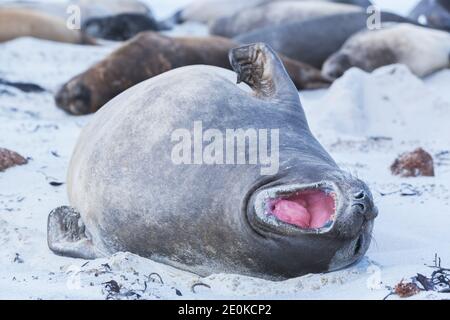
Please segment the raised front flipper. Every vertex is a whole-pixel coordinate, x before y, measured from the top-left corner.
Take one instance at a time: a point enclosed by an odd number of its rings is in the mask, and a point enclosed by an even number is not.
[[[284,67],[282,62],[271,47],[263,43],[256,43],[235,48],[230,50],[229,57],[231,65],[238,76],[238,83],[243,82],[249,85],[254,91],[257,97],[264,99],[274,99],[284,103],[295,104],[299,104],[299,96],[296,88]]]
[[[75,258],[90,259],[94,259],[101,256],[93,245],[92,241],[86,233],[86,229],[79,213],[73,207],[63,206],[55,209],[48,216],[47,239],[49,248],[56,254]]]

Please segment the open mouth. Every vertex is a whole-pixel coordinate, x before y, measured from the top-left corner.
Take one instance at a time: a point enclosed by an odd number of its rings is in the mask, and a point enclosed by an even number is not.
[[[331,228],[335,219],[337,204],[337,195],[333,187],[324,183],[308,186],[294,185],[277,187],[261,191],[256,197],[255,206],[257,215],[264,220],[274,223],[284,223],[298,228],[302,230],[321,231]]]

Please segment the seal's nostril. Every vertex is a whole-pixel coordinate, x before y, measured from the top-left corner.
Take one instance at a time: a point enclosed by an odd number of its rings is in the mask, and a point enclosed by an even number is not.
[[[354,199],[359,200],[360,200],[364,199],[366,195],[364,191],[361,191],[355,194],[354,195]]]
[[[358,209],[358,210],[360,213],[364,213],[366,208],[364,204],[360,203],[356,203],[352,205],[354,206],[353,207],[359,208]]]

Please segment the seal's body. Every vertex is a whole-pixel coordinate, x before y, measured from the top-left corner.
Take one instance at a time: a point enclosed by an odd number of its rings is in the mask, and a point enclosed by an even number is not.
[[[362,31],[349,38],[341,49],[330,57],[324,64],[322,72],[324,76],[330,79],[335,79],[343,75],[344,72],[352,67],[357,67],[369,72],[383,66],[398,63],[407,65],[411,71],[419,77],[423,77],[441,69],[446,68],[450,66],[450,34],[446,32],[422,27],[409,24],[392,24],[380,30],[372,31]]]
[[[358,260],[367,251],[376,210],[367,186],[341,170],[310,132],[296,89],[273,50],[262,43],[231,50],[230,59],[239,80],[247,84],[244,89],[235,85],[236,75],[227,70],[210,66],[191,66],[170,71],[133,87],[111,101],[97,113],[81,134],[70,163],[67,184],[71,207],[61,207],[51,212],[48,221],[48,245],[55,253],[74,257],[93,258],[121,251],[127,251],[202,275],[225,272],[257,276],[269,279],[283,279],[308,273],[329,271],[344,267]],[[173,135],[176,130],[195,126],[194,121],[201,121],[204,130],[214,129],[216,137],[230,128],[279,130],[279,170],[263,177],[258,164],[205,164],[197,159],[195,165],[178,164],[173,161]],[[273,149],[276,142],[266,140]]]
[[[219,37],[206,37],[200,38],[196,37],[176,38],[168,37],[152,32],[146,32],[140,34],[121,47],[106,58],[85,72],[75,77],[69,81],[60,89],[55,98],[57,106],[73,114],[85,114],[95,112],[114,97],[137,83],[175,68],[188,65],[201,64],[211,65],[226,68],[231,68],[228,59],[229,50],[239,45],[228,39]],[[297,88],[317,88],[329,85],[329,81],[322,77],[320,71],[312,67],[283,57],[283,61]]]
[[[245,1],[237,0],[200,0],[198,1],[194,1],[178,12],[168,20],[168,23],[174,23],[195,22],[208,24],[219,18],[232,15],[242,10],[254,7],[271,0],[249,0]]]
[[[87,34],[93,37],[116,41],[124,41],[130,39],[138,34],[138,33],[146,31],[156,31],[160,30],[160,26],[153,16],[149,14],[124,13],[118,15],[103,17],[91,18],[84,24],[82,30]]]
[[[357,12],[323,17],[306,21],[305,22],[284,24],[276,27],[259,29],[239,36],[233,39],[241,44],[247,44],[261,41],[270,45],[278,52],[296,60],[309,64],[317,68],[321,68],[324,61],[339,49],[350,36],[359,31],[367,28],[368,14]],[[409,20],[394,14],[381,12],[381,22],[409,22]]]
[[[450,31],[450,1],[446,0],[422,0],[417,5],[411,12],[409,16],[412,20],[417,21],[423,24],[431,27],[440,29]]]
[[[320,17],[353,12],[363,12],[361,7],[352,5],[320,1],[275,1],[252,8],[245,9],[231,16],[226,16],[216,20],[210,25],[210,33],[217,35],[228,37],[232,37],[261,28],[268,27],[274,27],[283,24],[294,22],[298,23]]]
[[[168,19],[167,23],[169,24],[173,23],[196,22],[209,24],[214,22],[214,21],[223,17],[228,17],[238,13],[244,10],[248,10],[254,8],[258,8],[258,6],[270,3],[283,2],[286,0],[248,0],[244,1],[238,0],[196,0],[191,3],[181,10],[177,12],[174,16]],[[297,2],[317,2],[315,3],[331,2],[356,5],[365,8],[373,4],[368,0],[294,0]]]
[[[28,1],[8,2],[0,4],[0,8],[4,8],[30,10],[62,19],[63,20],[72,19],[74,14],[79,13],[80,24],[83,25],[90,19],[117,15],[126,13],[131,14],[152,15],[151,10],[143,3],[137,0],[67,0],[65,1],[40,2]]]
[[[67,27],[65,21],[59,18],[36,11],[28,9],[6,8],[0,8],[0,42],[3,42],[15,39],[21,37],[33,37],[53,41],[80,44],[94,44],[95,42],[78,30],[72,30]]]

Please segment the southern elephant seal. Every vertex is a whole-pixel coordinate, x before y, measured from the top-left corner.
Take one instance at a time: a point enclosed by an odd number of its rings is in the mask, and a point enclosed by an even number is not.
[[[214,21],[210,26],[210,33],[213,34],[228,37],[232,37],[261,28],[268,27],[273,27],[292,22],[298,23],[320,17],[353,12],[364,12],[361,7],[352,5],[320,1],[284,1],[280,2],[276,1],[261,5],[254,8],[249,8],[241,11],[233,15],[220,18]]]
[[[111,254],[118,251],[127,251],[201,275],[224,272],[242,274],[270,279],[284,279],[312,272],[325,272],[348,266],[361,258],[369,247],[374,220],[377,214],[370,191],[364,183],[341,170],[310,132],[299,98],[298,92],[273,50],[263,43],[231,49],[230,60],[238,79],[249,86],[237,86],[235,74],[225,69],[209,66],[190,66],[170,71],[134,86],[111,101],[95,115],[89,125],[83,129],[70,163],[67,182],[70,207],[59,207],[51,212],[48,219],[48,246],[56,254],[89,259]],[[272,161],[237,162],[235,157],[249,159],[254,156],[256,132],[260,134],[259,159],[264,159],[269,146]],[[236,140],[251,141],[247,149],[236,148]],[[224,151],[224,135],[228,130],[231,143]],[[174,142],[186,146],[181,152],[172,148]],[[263,174],[269,162],[275,170]],[[237,139],[235,135],[238,129],[245,134]],[[192,136],[197,146],[192,149]]]
[[[75,13],[79,13],[80,25],[82,25],[89,19],[116,15],[120,14],[129,13],[148,15],[152,15],[150,8],[140,1],[136,0],[66,0],[55,2],[56,1],[46,2],[26,1],[8,2],[0,4],[0,8],[6,8],[25,9],[37,11],[45,14],[50,15],[66,20],[70,18]]]
[[[271,0],[248,0],[244,1],[238,0],[198,0],[192,2],[182,9],[176,12],[173,16],[166,20],[167,25],[184,23],[185,22],[209,23],[224,16],[229,16],[247,8],[251,8],[270,1]]]
[[[151,10],[144,2],[137,0],[69,0],[69,4],[75,5],[80,7],[82,15],[84,15],[83,19],[87,19],[95,17],[109,16],[114,15],[126,13],[145,14],[151,14]]]
[[[3,42],[15,39],[21,37],[33,37],[53,41],[80,44],[95,44],[95,41],[78,30],[72,30],[67,27],[65,21],[62,19],[33,10],[29,9],[9,8],[0,8],[0,42]]]
[[[365,13],[356,12],[356,13],[341,14],[313,19],[305,22],[284,24],[279,26],[259,29],[239,36],[233,39],[237,42],[243,44],[258,42],[264,42],[270,45],[278,52],[296,60],[304,62],[317,68],[321,68],[324,61],[331,55],[337,51],[351,35],[367,27],[369,16]],[[408,22],[409,20],[395,14],[385,12],[381,12],[380,19],[381,22]]]
[[[72,114],[85,114],[95,112],[110,100],[133,85],[152,77],[175,68],[195,64],[203,64],[216,66],[224,68],[231,68],[228,59],[229,50],[239,45],[228,39],[219,37],[189,38],[176,38],[168,37],[152,32],[144,32],[134,38],[107,57],[83,73],[68,81],[57,93],[55,97],[56,104],[61,108]],[[322,77],[319,70],[299,62],[286,58],[282,58],[285,66],[297,87],[302,88],[319,88],[329,85],[329,81]]]
[[[445,30],[450,32],[450,1],[446,0],[421,0],[417,5],[411,12],[409,15],[409,18],[420,23],[431,27]]]
[[[86,21],[82,27],[83,31],[90,36],[103,39],[117,41],[123,41],[128,40],[135,36],[139,33],[145,31],[157,31],[162,29],[153,16],[148,14],[129,13],[117,14],[119,15],[92,18]]]
[[[399,63],[408,66],[412,73],[420,77],[426,76],[436,71],[450,66],[450,34],[444,31],[436,30],[409,24],[402,23],[389,25],[380,30],[368,31],[362,31],[350,37],[339,51],[331,56],[324,64],[322,71],[323,75],[328,78],[333,80],[343,75],[343,73],[352,67],[357,67],[366,71],[370,72],[382,66]]]
[[[238,13],[244,10],[259,7],[257,6],[273,2],[281,2],[286,0],[244,0],[246,1],[238,0],[197,0],[192,2],[184,8],[176,12],[173,16],[166,20],[167,25],[188,22],[195,22],[208,24],[222,17],[230,16]],[[322,2],[332,2],[350,4],[366,7],[372,4],[369,0],[295,0],[299,2],[307,1]]]

